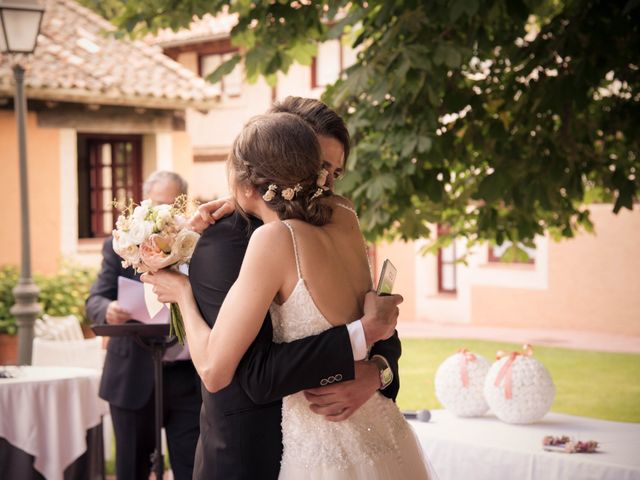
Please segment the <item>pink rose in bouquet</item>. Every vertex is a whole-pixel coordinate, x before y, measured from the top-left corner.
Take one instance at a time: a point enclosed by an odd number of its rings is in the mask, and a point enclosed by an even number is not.
[[[147,271],[154,272],[173,265],[179,262],[180,258],[177,253],[172,252],[169,241],[157,234],[151,234],[145,242],[141,244],[139,248],[140,258],[142,263],[141,267]]]

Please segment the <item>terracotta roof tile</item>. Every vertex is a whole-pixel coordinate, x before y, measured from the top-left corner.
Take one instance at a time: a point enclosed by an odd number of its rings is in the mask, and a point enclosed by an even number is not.
[[[159,45],[165,48],[171,46],[204,41],[214,39],[228,37],[232,29],[238,23],[238,18],[236,14],[229,14],[224,12],[215,16],[208,14],[203,15],[202,18],[194,18],[188,29],[184,28],[177,31],[166,29],[159,30],[156,35],[148,35],[144,40],[151,45]]]
[[[27,95],[31,98],[104,104],[128,105],[155,108],[183,108],[190,107],[205,109],[213,107],[219,94],[219,87],[208,84],[201,78],[162,54],[161,49],[143,42],[118,39],[113,35],[114,27],[102,17],[70,0],[45,0],[45,13],[36,51],[28,60],[26,79]],[[13,77],[8,56],[0,54],[0,95],[13,95]]]

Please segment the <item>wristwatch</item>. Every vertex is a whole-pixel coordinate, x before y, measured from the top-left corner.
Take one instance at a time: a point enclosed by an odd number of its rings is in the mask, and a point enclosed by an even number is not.
[[[379,355],[375,355],[369,359],[373,362],[378,369],[380,380],[380,386],[379,390],[383,390],[389,386],[392,382],[394,378],[393,372],[387,360],[383,356]]]

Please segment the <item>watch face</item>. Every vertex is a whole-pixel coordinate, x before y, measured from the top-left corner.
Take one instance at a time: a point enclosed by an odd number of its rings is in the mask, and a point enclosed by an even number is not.
[[[387,386],[392,382],[393,378],[393,373],[391,369],[389,368],[385,368],[380,372],[382,385],[383,385],[383,388]]]

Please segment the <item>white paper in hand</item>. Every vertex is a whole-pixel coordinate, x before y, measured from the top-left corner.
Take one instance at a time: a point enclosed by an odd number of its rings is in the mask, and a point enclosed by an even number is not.
[[[156,295],[152,290],[154,286],[149,284],[144,283],[144,299],[147,309],[149,315],[152,319],[164,306],[165,308],[164,304],[159,301]]]

